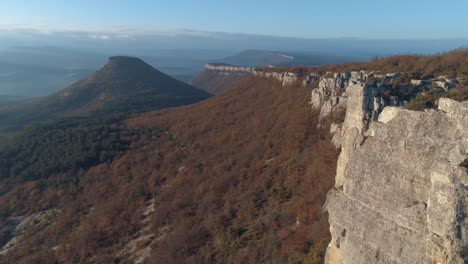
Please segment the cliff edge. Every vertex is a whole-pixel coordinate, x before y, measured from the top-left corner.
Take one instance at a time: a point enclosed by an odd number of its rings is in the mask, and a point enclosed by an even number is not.
[[[438,109],[421,112],[407,110],[399,107],[390,106],[376,112],[371,103],[377,101],[373,89],[363,84],[356,84],[348,87],[346,91],[348,97],[346,115],[342,128],[335,131],[342,149],[338,162],[335,186],[329,193],[325,207],[329,213],[329,218],[332,240],[328,247],[326,259],[326,264],[399,263],[442,263],[460,264],[468,262],[468,172],[468,101],[462,103],[443,98],[439,99]]]

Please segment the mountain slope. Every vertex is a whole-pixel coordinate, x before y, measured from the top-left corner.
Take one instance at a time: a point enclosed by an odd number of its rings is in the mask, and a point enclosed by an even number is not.
[[[245,263],[298,261],[308,257],[309,252],[323,252],[323,240],[328,237],[326,218],[320,208],[331,185],[337,151],[329,143],[325,133],[318,130],[308,104],[308,88],[299,85],[285,88],[276,80],[263,80],[251,77],[237,88],[195,105],[147,113],[128,121],[128,129],[139,132],[139,136],[124,139],[132,141],[130,147],[111,161],[103,162],[83,171],[52,174],[39,180],[16,185],[0,199],[0,205],[11,215],[32,214],[48,208],[62,208],[63,213],[59,214],[48,228],[36,228],[34,233],[27,233],[20,246],[9,252],[7,261],[51,259],[68,263],[80,260],[86,263],[109,263],[132,258],[129,247],[133,242],[152,253],[151,263]],[[154,204],[149,223],[142,218],[148,204]],[[70,147],[62,146],[59,151],[47,150],[46,153],[61,153]],[[31,189],[34,195],[24,196],[23,188]],[[39,246],[38,240],[46,237],[48,241]],[[34,156],[43,157],[42,152],[35,151]],[[72,128],[72,133],[76,134],[77,129]],[[144,236],[133,236],[140,233]]]
[[[13,107],[5,107],[0,110],[0,128],[8,128],[8,126],[18,126],[62,116],[84,115],[92,113],[118,113],[139,112],[193,103],[208,98],[209,94],[177,80],[155,69],[138,58],[126,57],[111,57],[105,66],[89,77],[79,81],[68,87],[52,95],[23,104],[18,104]]]
[[[153,233],[160,234],[165,227],[171,230],[164,239],[153,243],[152,263],[181,263],[206,259],[213,263],[279,263],[303,261],[320,250],[321,241],[329,236],[325,216],[320,209],[325,199],[322,192],[330,186],[330,178],[335,168],[333,164],[337,153],[321,130],[317,129],[315,116],[310,114],[307,97],[301,96],[308,93],[308,88],[298,85],[283,88],[279,82],[273,79],[265,80],[251,77],[238,87],[196,106],[189,106],[176,111],[149,113],[129,121],[132,127],[144,128],[167,127],[175,140],[164,140],[164,150],[173,150],[166,154],[162,164],[170,173],[161,173],[156,179],[162,183],[156,186],[157,193]],[[192,250],[184,250],[184,240],[193,241]],[[163,213],[167,214],[168,221],[158,217]],[[194,223],[199,227],[195,231],[190,228]],[[180,154],[183,158],[178,160]]]

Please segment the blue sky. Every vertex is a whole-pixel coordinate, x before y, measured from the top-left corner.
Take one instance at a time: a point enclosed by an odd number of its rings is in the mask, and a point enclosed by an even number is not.
[[[443,1],[439,0],[389,0],[324,0],[320,1],[306,0],[233,0],[76,0],[0,0],[0,28],[17,27],[28,27],[55,30],[59,29],[90,30],[111,30],[117,28],[128,28],[136,30],[164,30],[191,29],[205,31],[286,36],[312,38],[348,37],[371,38],[397,38],[401,39],[416,38],[468,38],[468,1],[464,0]]]

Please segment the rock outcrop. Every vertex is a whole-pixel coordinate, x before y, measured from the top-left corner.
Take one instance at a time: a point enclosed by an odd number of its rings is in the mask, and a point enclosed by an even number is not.
[[[290,85],[295,82],[299,80],[300,76],[298,74],[291,72],[279,72],[260,70],[256,70],[256,69],[252,72],[254,76],[268,78],[274,78],[282,82],[282,85],[285,86]]]
[[[304,85],[309,85],[318,79],[318,86],[312,89],[310,103],[313,110],[320,112],[320,119],[325,118],[335,113],[339,113],[346,110],[348,105],[349,95],[348,88],[352,86],[360,86],[365,87],[363,98],[370,99],[363,102],[363,107],[367,109],[368,119],[375,119],[385,106],[400,106],[404,104],[409,100],[414,98],[420,93],[430,91],[437,89],[446,92],[455,87],[458,83],[457,78],[449,78],[442,76],[432,79],[409,79],[405,82],[400,80],[402,73],[394,73],[380,74],[363,70],[341,73],[335,73],[327,72],[323,77],[314,73],[308,76],[303,82]]]
[[[363,104],[365,113],[370,120],[377,113],[383,109],[383,107],[391,105],[400,105],[404,104],[404,99],[397,96],[391,95],[391,91],[395,90],[393,86],[387,85],[400,76],[400,73],[392,73],[384,75],[380,75],[361,71],[355,71],[347,73],[328,73],[320,79],[318,87],[313,89],[311,93],[311,100],[310,102],[312,109],[320,112],[320,119],[327,117],[334,113],[345,111],[347,108],[349,97],[349,93],[362,93],[362,102],[351,102],[354,103]]]
[[[310,103],[313,110],[318,111],[320,120],[338,113],[345,111],[344,123],[331,125],[330,131],[333,135],[332,143],[341,150],[337,165],[334,189],[329,192],[326,207],[330,216],[332,239],[327,251],[327,264],[390,263],[394,264],[415,263],[466,263],[468,259],[468,177],[467,173],[468,159],[468,102],[460,103],[447,99],[440,99],[439,110],[429,110],[422,112],[404,110],[401,106],[420,93],[437,89],[447,91],[457,85],[457,79],[443,76],[433,79],[410,79],[402,73],[379,74],[365,71],[356,71],[344,73],[327,73],[318,80],[318,86],[312,89]],[[311,81],[305,80],[304,85],[317,84],[313,76]]]
[[[23,241],[24,234],[28,232],[32,232],[35,230],[45,228],[51,224],[55,220],[56,216],[60,213],[60,209],[51,209],[43,211],[34,214],[15,217],[9,220],[4,228],[0,232],[10,234],[9,239],[6,244],[2,245],[0,249],[0,256],[7,254],[11,250],[12,250]]]
[[[382,107],[388,104],[381,104],[381,89],[367,84],[357,83],[349,86],[346,90],[348,100],[345,120],[340,129],[336,124],[331,128],[337,137],[333,139],[341,145],[342,150],[338,162],[335,186],[329,193],[325,207],[328,211],[332,240],[327,251],[326,264],[337,264],[390,263],[394,264],[421,263],[459,264],[468,263],[468,153],[468,102],[460,103],[447,99],[439,99],[439,109],[423,112],[410,111],[399,107]]]

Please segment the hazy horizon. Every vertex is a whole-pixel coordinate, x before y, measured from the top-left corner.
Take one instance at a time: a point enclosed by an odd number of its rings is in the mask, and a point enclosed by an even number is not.
[[[346,38],[383,39],[440,39],[468,37],[468,30],[465,26],[468,21],[465,12],[468,8],[468,2],[460,0],[452,1],[448,4],[440,1],[405,1],[401,0],[383,1],[360,0],[351,2],[342,0],[320,1],[298,0],[290,3],[282,1],[254,1],[240,0],[233,2],[205,0],[195,1],[167,0],[156,0],[80,1],[32,0],[25,2],[7,0],[0,2],[0,28],[31,28],[46,31],[77,31],[106,32],[127,29],[126,36],[136,33],[156,31],[171,34],[181,30],[195,32],[223,32],[231,34],[244,34],[306,38]],[[444,19],[434,19],[445,14]]]
[[[32,0],[26,3],[8,0],[0,2],[0,95],[18,95],[41,96],[65,87],[89,74],[104,64],[109,56],[120,55],[140,57],[156,68],[186,82],[198,74],[206,63],[220,61],[246,50],[263,50],[299,54],[309,59],[300,61],[306,66],[325,64],[322,60],[314,61],[314,57],[342,58],[330,61],[336,63],[368,60],[373,58],[402,54],[415,54],[426,55],[468,47],[468,31],[464,26],[468,21],[463,12],[468,3],[457,1],[455,9],[443,3],[426,4],[419,1],[407,2],[403,1],[377,2],[364,0],[351,3],[344,1],[313,2],[303,0],[287,3],[282,1],[254,2],[244,0],[229,2],[203,0],[194,2],[180,1],[123,0],[119,1],[71,1],[63,2],[51,0],[40,1]],[[442,21],[430,19],[442,12],[452,13]],[[252,66],[265,66],[269,63],[256,65],[254,61]]]
[[[381,57],[399,54],[419,54],[424,55],[438,53],[468,46],[468,39],[412,40],[385,40],[350,38],[313,39],[255,35],[182,31],[177,34],[167,34],[147,33],[124,38],[117,33],[112,34],[83,31],[48,31],[24,30],[0,30],[0,87],[0,95],[43,96],[63,88],[85,77],[106,63],[108,56],[121,55],[140,57],[156,68],[180,80],[188,82],[198,74],[206,63],[217,62],[246,50],[263,50],[299,54],[312,58],[306,61],[304,65],[320,65],[324,62],[313,60],[314,56],[343,58],[332,60],[335,64],[353,61],[366,61],[376,57]],[[257,65],[253,64],[247,66],[265,66],[269,64]]]

